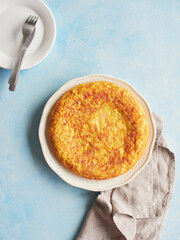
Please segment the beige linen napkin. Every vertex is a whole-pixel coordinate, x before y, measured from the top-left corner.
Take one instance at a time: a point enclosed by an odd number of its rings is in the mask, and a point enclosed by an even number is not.
[[[162,230],[164,221],[172,195],[175,171],[175,158],[173,153],[169,149],[166,141],[162,133],[162,126],[163,124],[161,118],[154,114],[154,117],[156,125],[156,140],[151,158],[148,164],[136,178],[128,184],[111,190],[101,192],[95,202],[88,214],[84,223],[84,225],[77,239],[78,240],[142,240],[156,240],[160,238],[160,234]]]

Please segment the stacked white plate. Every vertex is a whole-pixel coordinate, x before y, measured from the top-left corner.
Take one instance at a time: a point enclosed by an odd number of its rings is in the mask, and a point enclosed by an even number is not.
[[[43,60],[48,54],[51,50],[53,46],[56,36],[56,26],[54,18],[49,8],[43,1],[39,0],[0,0],[0,27],[1,31],[0,44],[0,67],[8,69],[12,69],[19,50],[23,40],[22,29],[23,24],[27,18],[31,15],[35,15],[39,17],[38,21],[36,25],[36,31],[35,36],[25,56],[22,64],[21,69],[26,69],[34,66]]]

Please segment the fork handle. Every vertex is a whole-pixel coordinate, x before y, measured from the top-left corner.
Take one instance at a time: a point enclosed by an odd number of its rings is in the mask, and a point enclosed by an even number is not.
[[[10,86],[9,85],[9,90],[14,91],[16,87],[20,71],[21,64],[24,56],[27,49],[27,47],[26,49],[24,43],[22,47],[23,48],[21,48],[19,56],[15,64],[10,76],[9,81],[10,82],[8,82]]]

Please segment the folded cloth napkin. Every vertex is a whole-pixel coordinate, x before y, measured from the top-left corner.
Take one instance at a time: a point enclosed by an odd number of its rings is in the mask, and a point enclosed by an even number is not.
[[[154,117],[156,125],[156,140],[150,161],[147,165],[137,177],[129,183],[121,187],[101,192],[98,196],[87,216],[82,229],[76,240],[122,240],[158,240],[162,231],[163,225],[172,195],[175,172],[175,159],[174,155],[167,146],[167,143],[162,133],[162,128],[163,124],[161,118],[154,114]]]

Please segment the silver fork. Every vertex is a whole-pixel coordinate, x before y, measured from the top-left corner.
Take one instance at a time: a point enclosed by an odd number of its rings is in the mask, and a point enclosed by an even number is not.
[[[18,78],[19,77],[20,69],[22,61],[27,49],[32,41],[34,37],[35,33],[35,26],[37,22],[38,18],[37,16],[29,16],[27,20],[25,22],[22,28],[23,38],[23,44],[20,51],[19,56],[16,62],[12,71],[8,82],[10,86],[9,85],[9,90],[14,91],[16,87]]]

